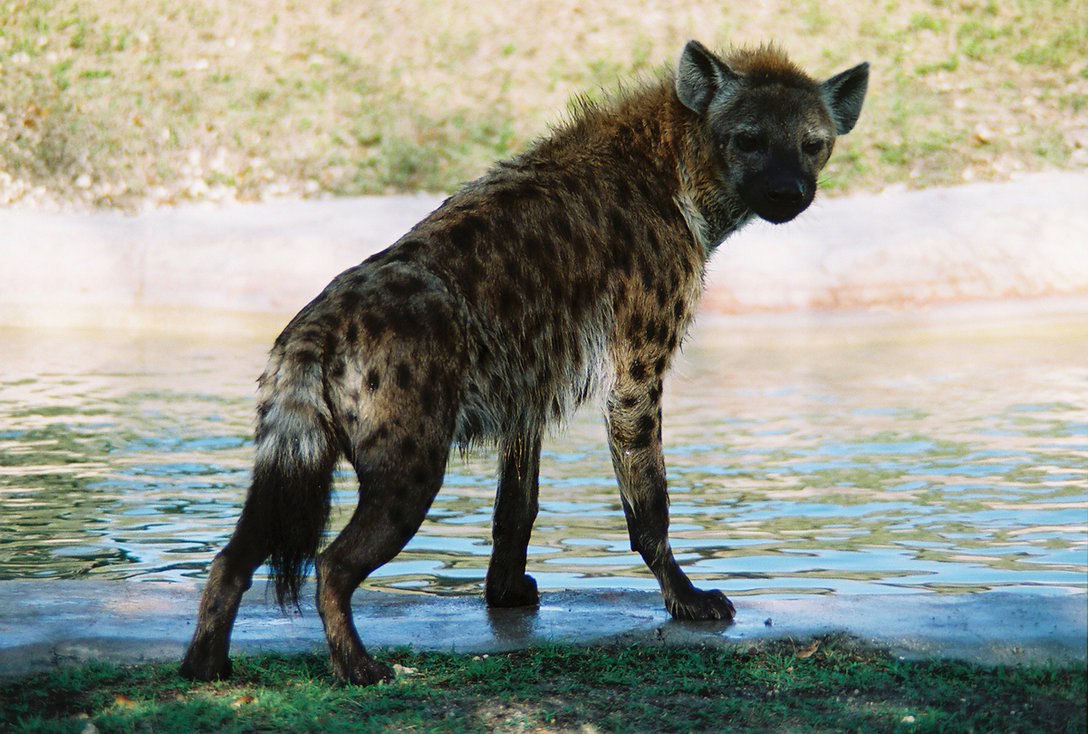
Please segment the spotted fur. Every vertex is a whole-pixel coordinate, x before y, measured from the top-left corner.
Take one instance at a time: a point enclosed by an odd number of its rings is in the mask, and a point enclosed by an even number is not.
[[[732,619],[735,609],[721,592],[696,590],[675,561],[667,539],[668,499],[662,448],[661,395],[669,364],[691,325],[701,293],[707,260],[722,240],[754,216],[785,222],[807,207],[836,135],[850,130],[860,110],[867,74],[864,64],[821,84],[808,77],[774,47],[740,50],[723,59],[693,41],[685,49],[676,71],[600,105],[585,103],[569,123],[457,192],[391,247],[342,273],[291,321],[276,341],[260,383],[254,479],[234,535],[213,564],[182,673],[204,679],[229,675],[229,635],[241,596],[257,566],[268,560],[281,604],[296,602],[306,567],[316,558],[318,607],[325,625],[335,674],[346,682],[369,683],[390,677],[390,670],[367,655],[351,619],[350,594],[370,573],[396,555],[417,530],[442,483],[450,446],[489,443],[499,447],[501,467],[485,596],[492,606],[534,605],[538,600],[536,584],[525,572],[526,548],[536,514],[541,437],[590,400],[603,403],[612,457],[631,540],[660,583],[666,607],[678,619]],[[328,515],[331,472],[341,456],[353,465],[361,486],[358,508],[341,534],[318,555],[319,543]]]

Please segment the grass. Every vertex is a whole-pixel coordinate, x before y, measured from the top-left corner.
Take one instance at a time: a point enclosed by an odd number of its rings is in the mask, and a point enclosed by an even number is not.
[[[409,670],[393,684],[366,689],[333,685],[324,656],[238,658],[232,682],[197,685],[176,677],[176,665],[149,665],[127,668],[98,664],[38,676],[0,686],[0,729],[5,731],[58,732],[443,731],[629,732],[633,731],[952,732],[1082,732],[1086,724],[1083,702],[1088,688],[1084,669],[985,667],[956,662],[908,662],[837,636],[811,644],[786,641],[751,648],[685,649],[646,646],[582,648],[556,645],[503,655],[475,656],[398,651],[384,657]]]
[[[698,37],[714,46],[777,40],[815,74],[825,77],[865,58],[874,64],[870,97],[857,132],[844,140],[825,176],[825,189],[844,192],[1004,178],[1018,171],[1088,167],[1088,130],[1079,114],[1088,100],[1088,0],[886,0],[869,4],[838,0],[750,3],[662,0],[639,3],[512,3],[494,0],[370,2],[274,0],[4,0],[0,16],[0,201],[128,208],[206,199],[249,200],[273,195],[364,194],[417,190],[449,190],[523,147],[563,116],[574,94],[601,96],[620,82],[672,63],[686,38]]]

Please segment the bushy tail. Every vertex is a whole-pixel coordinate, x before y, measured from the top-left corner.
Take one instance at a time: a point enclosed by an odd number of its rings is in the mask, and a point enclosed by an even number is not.
[[[312,352],[290,354],[281,351],[273,357],[260,382],[255,464],[252,481],[239,525],[254,533],[267,552],[277,600],[281,608],[298,604],[300,588],[315,559],[329,517],[332,474],[338,454],[330,411],[325,401],[322,370]]]

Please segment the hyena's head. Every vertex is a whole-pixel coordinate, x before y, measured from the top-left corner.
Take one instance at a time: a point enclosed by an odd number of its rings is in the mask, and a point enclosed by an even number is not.
[[[791,220],[809,206],[815,193],[817,176],[829,158],[836,136],[848,133],[858,120],[867,87],[868,64],[862,63],[821,83],[809,77],[775,48],[736,52],[724,60],[693,40],[683,50],[676,76],[676,90],[681,103],[699,116],[704,140],[712,149],[708,158],[716,168],[716,182],[758,216],[775,224]]]

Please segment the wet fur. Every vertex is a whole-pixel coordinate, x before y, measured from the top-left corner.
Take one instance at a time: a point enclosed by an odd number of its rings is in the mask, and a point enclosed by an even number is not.
[[[695,589],[676,563],[668,542],[668,497],[661,441],[661,397],[665,373],[695,314],[707,260],[720,242],[765,207],[776,216],[793,211],[774,198],[775,180],[812,181],[830,153],[830,143],[816,157],[790,153],[814,135],[832,142],[841,116],[836,95],[802,73],[776,48],[740,51],[723,60],[693,42],[686,48],[677,72],[599,105],[583,104],[574,119],[520,155],[464,187],[388,249],[344,272],[294,318],[275,342],[259,387],[254,477],[234,535],[212,565],[182,673],[201,680],[229,675],[229,636],[240,598],[257,566],[268,560],[280,604],[296,603],[308,566],[316,560],[319,604],[336,676],[348,682],[370,683],[390,677],[390,670],[366,654],[351,617],[350,595],[371,572],[395,556],[417,530],[442,483],[451,445],[495,444],[500,449],[499,485],[485,595],[492,606],[533,605],[538,599],[535,582],[525,574],[526,548],[536,514],[541,438],[586,402],[603,400],[612,458],[632,545],[658,578],[668,611],[680,619],[732,619],[734,606],[719,592]],[[358,507],[340,536],[318,554],[328,514],[331,473],[341,456],[353,465],[361,487]],[[762,157],[731,143],[735,120],[751,128],[769,115],[787,121]],[[752,194],[737,183],[753,189],[770,180],[769,192]]]

